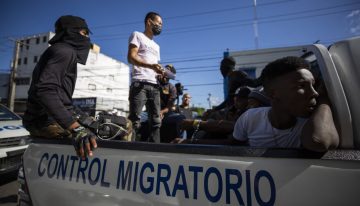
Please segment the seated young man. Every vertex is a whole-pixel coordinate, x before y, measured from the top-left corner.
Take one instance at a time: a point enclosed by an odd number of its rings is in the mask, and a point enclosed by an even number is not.
[[[165,76],[159,76],[158,80],[160,87],[160,97],[161,109],[160,114],[162,120],[162,124],[160,132],[161,140],[162,143],[168,143],[174,139],[182,136],[182,132],[180,126],[181,121],[186,117],[173,111],[174,106],[175,108],[176,93],[176,89],[174,85],[169,82],[170,79]],[[176,74],[176,70],[173,65],[166,65],[165,68],[174,74]]]
[[[176,112],[185,116],[186,119],[193,119],[192,111],[190,107],[190,102],[192,97],[191,97],[189,93],[184,93],[182,97],[182,101],[181,105],[180,105],[176,108]]]
[[[201,121],[196,119],[187,119],[183,120],[181,125],[182,129],[187,130],[187,131],[192,130],[195,138],[210,139],[223,139],[228,137],[232,135],[235,123],[237,119],[242,113],[246,111],[248,100],[248,96],[251,90],[247,87],[241,87],[236,90],[235,94],[232,94],[234,104],[219,111],[216,111],[209,115],[210,116],[203,117]],[[192,137],[192,135],[186,137]]]
[[[321,91],[320,95],[314,88],[315,81],[307,62],[301,58],[297,57],[286,57],[274,61],[268,64],[262,72],[261,77],[266,95],[270,98],[272,107],[266,107],[250,109],[238,118],[234,128],[233,138],[225,140],[200,140],[196,143],[213,144],[246,144],[256,147],[269,147],[298,148],[302,147],[311,150],[321,152],[337,147],[339,143],[339,137],[333,121],[333,117],[327,96],[325,91]]]

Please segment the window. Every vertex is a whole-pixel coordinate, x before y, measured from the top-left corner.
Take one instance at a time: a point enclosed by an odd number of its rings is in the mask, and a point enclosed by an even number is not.
[[[40,42],[40,37],[37,37],[36,40],[36,44],[39,44]]]
[[[28,50],[29,49],[30,39],[27,39],[26,42],[26,49]]]
[[[96,91],[96,85],[94,84],[88,84],[88,89],[94,91]]]
[[[34,58],[33,62],[36,63],[38,62],[38,56],[34,56]]]
[[[21,40],[20,43],[20,49],[22,52],[24,44],[24,40]]]
[[[24,60],[23,64],[24,63],[25,66],[27,63],[27,57],[25,57]]]
[[[16,84],[19,85],[29,85],[30,83],[30,78],[28,77],[19,77],[21,78],[16,78]]]
[[[43,39],[44,44],[47,40],[47,36],[44,36]]]
[[[20,65],[21,65],[21,58],[19,58],[17,64]]]

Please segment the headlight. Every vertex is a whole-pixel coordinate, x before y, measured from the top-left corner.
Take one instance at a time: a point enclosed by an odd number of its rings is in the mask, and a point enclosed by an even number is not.
[[[22,136],[19,142],[19,146],[29,145],[27,144],[31,143],[31,137],[29,136]]]

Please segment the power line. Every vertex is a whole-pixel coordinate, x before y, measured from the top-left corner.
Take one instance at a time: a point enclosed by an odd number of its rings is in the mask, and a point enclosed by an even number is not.
[[[210,60],[216,59],[220,59],[223,57],[219,56],[214,57],[204,58],[188,59],[175,61],[167,62],[168,61],[160,62],[164,64],[171,63],[187,62],[201,61]]]
[[[192,14],[188,15],[182,15],[178,16],[170,17],[170,19],[181,18],[186,17],[201,15],[228,11],[233,10],[243,9],[247,8],[251,8],[254,6],[245,6],[243,7],[231,8],[218,10],[202,12]],[[102,35],[94,36],[95,40],[96,39],[100,37],[112,37],[114,36],[118,39],[121,38],[128,38],[129,33],[117,33],[119,34]],[[195,26],[179,28],[172,29],[171,31],[174,31],[184,29],[202,27],[202,25],[201,25],[197,26]],[[274,3],[261,4],[257,6],[265,6],[273,4],[277,4],[277,2],[272,2]],[[284,0],[286,1],[281,1],[278,3],[282,3],[292,1],[296,1],[294,0]],[[217,23],[214,25],[223,24],[227,24],[227,22],[219,22],[221,23]],[[123,23],[125,24],[120,24],[123,25],[127,25],[132,23]],[[252,19],[248,19],[245,21],[252,21]],[[100,38],[100,40],[111,40],[109,39],[102,39]],[[167,19],[169,19],[169,18],[164,18],[164,20]],[[233,22],[239,22],[237,21],[230,21]],[[209,25],[213,25],[215,24],[211,24]]]
[[[219,67],[219,65],[208,65],[206,66],[202,66],[188,67],[184,67],[176,68],[177,71],[181,70],[179,71],[188,70],[197,69],[206,68],[210,68]]]
[[[252,22],[242,23],[238,24],[239,22],[240,21],[236,22],[228,22],[234,25],[224,25],[224,23],[218,23],[222,26],[215,26],[219,24],[208,25],[202,26],[205,27],[209,27],[207,28],[198,28],[186,30],[182,30],[180,34],[194,32],[199,32],[213,30],[228,28],[232,28],[241,26],[245,26],[252,25]],[[344,10],[332,12],[331,12],[323,14],[316,14],[304,16],[288,18],[279,19],[269,20],[261,20],[261,18],[258,19],[258,23],[260,24],[277,22],[286,21],[288,21],[300,19],[315,17],[330,15],[340,13],[352,11],[354,9],[348,9]],[[164,33],[164,35],[168,35],[179,34],[179,31],[171,31],[167,33]],[[110,40],[112,39],[108,39],[106,40]]]
[[[197,16],[212,14],[217,13],[221,13],[231,11],[246,9],[254,7],[251,5],[248,6],[236,7],[215,10],[200,12],[195,13],[180,15],[167,17],[163,17],[164,20],[170,20],[179,18],[183,18]],[[106,25],[102,25],[93,27],[93,29],[100,29],[114,27],[129,25],[144,23],[143,21],[133,21],[129,22],[125,22],[116,24]],[[283,1],[272,2],[260,4],[256,5],[259,7],[266,6],[291,2],[296,1],[294,0],[281,0]]]
[[[243,19],[245,20],[238,21],[238,20],[223,22],[208,24],[195,26],[187,27],[172,29],[171,32],[175,32],[184,31],[184,28],[186,32],[188,28],[189,29],[193,29],[192,28],[196,29],[200,29],[200,27],[210,27],[209,29],[217,25],[232,24],[237,24],[242,22],[246,24],[251,24],[253,23],[253,19]],[[340,7],[338,6],[334,7],[329,7],[320,9],[316,9],[304,11],[290,13],[277,15],[270,16],[259,18],[257,19],[259,20],[268,22],[270,18],[271,19],[287,16],[291,16],[302,15],[305,13],[319,12],[319,11],[332,9]],[[328,15],[326,14],[314,14],[314,16],[320,15]],[[344,11],[350,11],[354,9],[352,9],[348,9]],[[285,18],[283,18],[279,20],[288,20]],[[295,18],[295,17],[288,18],[292,20]],[[302,18],[302,16],[298,16],[300,17],[296,17],[297,18]],[[333,12],[329,13],[327,14],[333,14]],[[343,11],[339,11],[339,13],[341,12],[345,12]],[[357,3],[352,3],[355,4],[359,4]],[[237,25],[233,25],[231,26],[235,26]],[[348,6],[348,3],[347,5],[344,6]],[[168,32],[169,33],[164,33],[166,34],[170,33]],[[313,16],[309,16],[312,17],[314,17]]]
[[[188,17],[204,15],[212,14],[217,13],[221,13],[230,11],[241,10],[251,8],[253,8],[253,5],[248,5],[250,6],[246,6],[231,8],[223,9],[208,11],[196,13],[184,15],[175,16],[166,18],[167,19],[172,19]],[[296,1],[294,0],[283,0],[285,1],[281,1],[265,3],[257,5],[259,7],[263,6],[267,6],[272,5],[285,3],[290,2]]]
[[[280,21],[294,20],[294,19],[311,17],[328,15],[350,11],[354,10],[354,8],[322,14],[318,14],[319,11],[334,9],[338,9],[340,7],[345,7],[357,4],[359,4],[360,2],[356,2],[354,3],[350,3],[333,6],[322,8],[302,11],[290,13],[276,15],[258,18],[259,23],[268,23]],[[223,28],[235,27],[239,26],[250,25],[253,23],[253,19],[246,19],[241,21],[235,20],[237,21],[231,21],[215,23],[193,26],[189,27],[175,28],[168,32],[164,32],[163,36],[164,35],[177,34],[181,31],[182,33],[186,32],[201,31],[211,30]],[[128,34],[118,34],[108,35],[106,37],[117,36],[113,38],[101,38],[96,40],[110,40],[128,38]],[[282,17],[298,15],[302,15],[306,13],[312,13],[314,12],[318,13],[316,14],[305,16],[293,17],[286,19],[286,18],[271,20],[270,19]],[[223,24],[231,24],[227,26]],[[102,35],[105,37],[107,35]]]
[[[184,85],[184,87],[190,87],[205,86],[210,86],[219,85],[223,85],[223,83],[209,83],[205,84],[192,84]]]
[[[217,55],[221,52],[223,51],[218,51],[216,52],[211,52],[211,54],[203,55],[192,55],[191,58],[199,58],[210,57],[214,57],[212,56]],[[166,60],[168,61],[172,61],[185,59],[184,58],[184,57],[178,57],[174,58],[170,58]],[[187,55],[189,52],[186,52]]]

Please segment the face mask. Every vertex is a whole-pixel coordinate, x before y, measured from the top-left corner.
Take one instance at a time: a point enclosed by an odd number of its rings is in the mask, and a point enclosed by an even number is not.
[[[151,20],[152,26],[152,31],[155,37],[156,36],[160,34],[162,30],[162,26],[156,24],[152,21]]]
[[[76,50],[78,63],[85,65],[88,57],[89,51],[91,47],[91,45],[90,38],[85,36],[81,35],[78,30],[69,30],[68,29],[67,34],[63,39],[64,42],[68,43],[73,46],[75,50]]]

